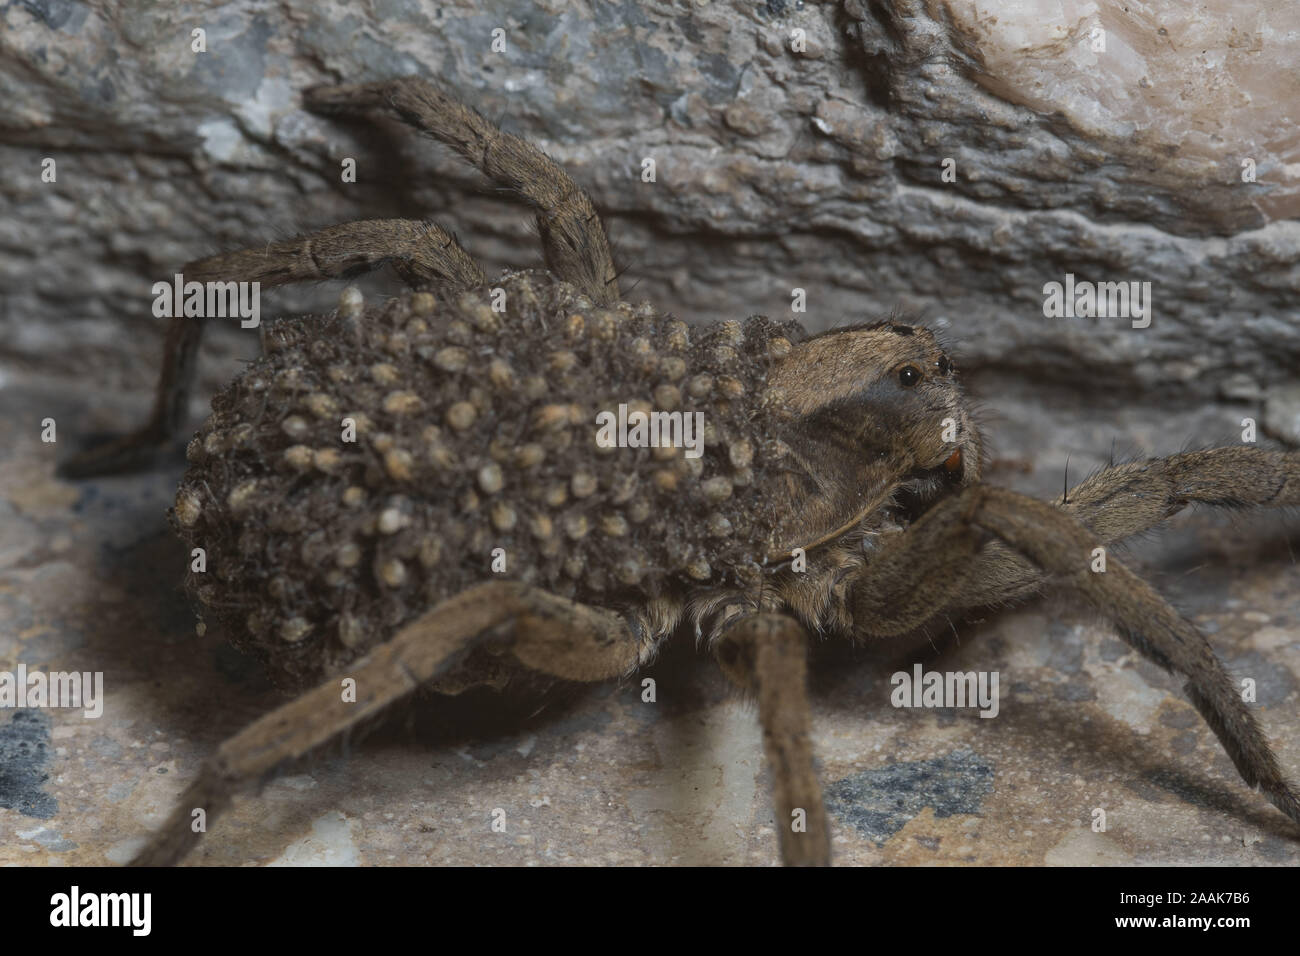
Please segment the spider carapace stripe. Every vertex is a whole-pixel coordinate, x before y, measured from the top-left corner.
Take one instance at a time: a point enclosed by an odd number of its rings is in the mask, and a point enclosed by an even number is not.
[[[982,484],[983,444],[948,351],[929,329],[896,321],[855,325],[807,338],[796,324],[755,317],[695,329],[647,304],[635,307],[620,299],[604,230],[587,196],[554,162],[423,80],[311,90],[306,103],[318,111],[384,108],[451,147],[536,210],[550,272],[508,272],[493,283],[443,227],[403,219],[352,223],[190,264],[196,275],[272,283],[336,277],[391,261],[414,291],[369,309],[352,293],[333,315],[279,321],[264,331],[266,353],[213,398],[213,413],[193,440],[170,520],[188,545],[205,549],[209,568],[186,581],[203,618],[219,623],[295,699],[223,745],[139,860],[174,863],[193,847],[189,803],[217,812],[237,789],[423,687],[448,694],[537,672],[559,681],[628,678],[678,632],[694,630],[733,681],[756,694],[774,789],[781,854],[788,863],[827,863],[831,832],[816,778],[804,668],[809,638],[855,640],[912,632],[945,614],[1031,595],[1050,583],[1078,591],[1141,653],[1188,679],[1187,692],[1244,777],[1298,823],[1300,806],[1261,730],[1204,636],[1142,580],[1113,561],[1104,575],[1088,569],[1094,549],[1153,527],[1191,502],[1235,507],[1300,505],[1300,454],[1228,447],[1106,468],[1051,505]],[[198,321],[173,322],[153,421],[134,436],[74,460],[68,471],[81,474],[135,465],[178,424],[198,342]],[[365,708],[337,706],[339,676],[364,684]]]

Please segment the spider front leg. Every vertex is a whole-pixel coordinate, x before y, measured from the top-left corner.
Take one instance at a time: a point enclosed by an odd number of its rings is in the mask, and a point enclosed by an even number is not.
[[[184,793],[175,811],[132,862],[137,866],[163,866],[178,863],[200,839],[191,826],[193,810],[203,808],[209,822],[228,807],[236,793],[288,761],[303,756],[413,693],[422,685],[449,671],[477,644],[490,640],[505,640],[516,659],[526,667],[566,680],[591,682],[624,677],[640,666],[643,648],[622,617],[613,612],[579,604],[517,582],[487,582],[459,594],[411,622],[343,673],[270,713],[222,744]],[[338,686],[342,677],[355,678],[356,701],[344,702]],[[501,625],[513,625],[503,638]]]
[[[799,622],[790,616],[766,613],[745,617],[733,623],[719,639],[714,649],[723,671],[739,687],[757,694],[766,758],[773,774],[774,803],[783,861],[786,866],[825,866],[830,864],[830,836],[821,787],[816,775],[811,744],[811,720],[806,677],[807,633]]]
[[[1248,447],[1221,447],[1104,468],[1068,491],[1058,509],[1072,515],[1092,531],[1105,546],[1151,529],[1192,503],[1235,509],[1253,507],[1284,507],[1300,505],[1300,452],[1284,452]],[[951,607],[961,608],[1010,600],[1032,593],[1042,585],[1042,571],[1001,541],[986,544],[953,594]]]
[[[973,524],[996,535],[1010,550],[1062,584],[1073,588],[1113,624],[1130,646],[1165,669],[1186,676],[1185,692],[1219,739],[1243,779],[1252,787],[1259,787],[1286,816],[1300,824],[1300,799],[1284,776],[1268,742],[1206,638],[1140,578],[1112,559],[1103,574],[1091,571],[1091,556],[1101,540],[1079,520],[1050,504],[1008,490],[976,485],[933,507],[917,525],[932,525],[929,546],[973,553],[973,543],[961,526]],[[887,580],[868,567],[853,589],[850,603],[856,626],[870,634],[876,599],[868,592],[873,585]],[[952,595],[962,593],[969,599],[969,572],[954,586],[941,584],[942,592],[931,592],[936,598],[949,597],[931,609],[931,614],[950,604]],[[905,549],[915,528],[894,545]],[[941,530],[952,528],[952,539],[946,543]],[[926,590],[926,582],[918,580],[915,587]]]
[[[256,282],[271,287],[306,281],[355,277],[389,262],[411,287],[456,290],[474,287],[486,282],[481,269],[452,236],[436,224],[405,220],[371,220],[338,225],[285,240],[193,261],[180,270],[186,282]],[[202,335],[203,318],[173,316],[167,330],[153,412],[145,425],[131,433],[71,457],[58,468],[61,476],[76,478],[138,470],[146,466],[158,448],[170,441],[184,422]]]

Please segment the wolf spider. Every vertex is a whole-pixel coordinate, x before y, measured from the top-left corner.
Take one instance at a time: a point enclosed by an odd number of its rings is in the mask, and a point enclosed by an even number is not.
[[[215,572],[188,576],[193,596],[296,697],[220,746],[135,863],[174,864],[197,843],[190,812],[220,813],[237,791],[426,687],[450,695],[475,685],[509,686],[527,672],[578,682],[627,679],[682,625],[693,627],[731,680],[756,695],[785,863],[829,863],[829,829],[811,747],[805,664],[810,634],[854,640],[904,635],[943,614],[1025,598],[1050,583],[1075,590],[1142,656],[1187,678],[1185,690],[1243,777],[1297,823],[1300,806],[1255,718],[1204,636],[1143,580],[1112,559],[1103,574],[1090,570],[1095,551],[1152,528],[1193,502],[1228,508],[1300,505],[1300,454],[1231,446],[1106,467],[1051,504],[981,482],[982,443],[950,360],[930,330],[889,321],[805,337],[796,325],[756,318],[692,330],[673,317],[623,302],[605,231],[587,195],[552,160],[421,79],[310,89],[305,104],[318,112],[384,109],[444,144],[534,209],[548,272],[507,272],[495,287],[451,234],[430,222],[360,221],[188,264],[186,279],[258,281],[268,286],[352,276],[387,263],[415,290],[369,311],[345,295],[335,316],[284,321],[263,332],[267,353],[215,398],[213,415],[194,440],[171,521],[190,544],[206,547]],[[140,432],[77,456],[62,469],[71,476],[135,468],[182,423],[202,323],[172,319],[153,417]],[[693,461],[677,449],[596,447],[590,411],[651,396],[660,409],[704,409],[706,453]],[[339,675],[356,679],[356,701],[340,701]],[[355,425],[357,441],[340,440],[339,421]]]

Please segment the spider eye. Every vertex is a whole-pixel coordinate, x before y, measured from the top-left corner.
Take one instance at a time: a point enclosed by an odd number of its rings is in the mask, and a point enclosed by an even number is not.
[[[940,375],[946,376],[952,371],[952,364],[947,356],[941,356],[939,360],[936,363]]]
[[[898,375],[900,384],[905,387],[911,387],[921,380],[921,371],[914,365],[909,364],[900,369]]]

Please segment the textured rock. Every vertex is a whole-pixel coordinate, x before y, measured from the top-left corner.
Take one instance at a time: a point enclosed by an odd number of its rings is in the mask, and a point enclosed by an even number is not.
[[[158,328],[146,289],[192,257],[331,222],[376,215],[434,216],[456,228],[471,250],[493,266],[540,264],[525,215],[494,198],[438,149],[387,126],[327,121],[301,111],[297,91],[315,83],[413,72],[437,77],[513,130],[537,139],[590,188],[641,294],[690,320],[789,313],[792,288],[808,289],[807,325],[816,328],[908,306],[953,329],[969,364],[995,364],[1032,377],[1249,400],[1294,372],[1300,349],[1294,302],[1300,286],[1300,170],[1296,110],[1300,12],[1284,0],[1235,7],[1222,0],[1185,15],[1178,3],[1048,2],[1013,15],[970,0],[725,3],[629,3],[407,2],[163,7],[45,0],[6,6],[0,43],[5,221],[0,229],[0,331],[8,370],[91,374],[118,387],[144,388],[155,369]],[[1071,273],[1089,281],[1151,281],[1154,325],[1138,331],[1121,319],[1044,319],[1042,287]],[[271,304],[287,310],[324,305],[329,290],[276,293]],[[343,157],[358,159],[358,183],[340,183]],[[42,158],[57,161],[57,183],[40,181]],[[207,53],[191,52],[194,28],[206,29]],[[645,158],[655,159],[656,182],[641,181]],[[1253,160],[1257,182],[1242,182],[1242,160]],[[943,182],[943,159],[955,161],[955,182]],[[492,30],[500,28],[506,49],[494,53]]]

